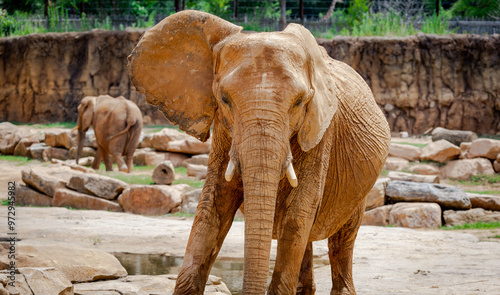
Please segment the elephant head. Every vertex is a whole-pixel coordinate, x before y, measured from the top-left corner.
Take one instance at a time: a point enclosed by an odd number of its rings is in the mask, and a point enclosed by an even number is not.
[[[97,98],[90,96],[83,98],[78,108],[78,118],[76,127],[72,130],[78,130],[78,144],[76,158],[76,163],[78,164],[81,153],[83,148],[83,144],[85,139],[85,135],[88,130],[92,125],[93,120],[94,116],[94,111]]]
[[[326,51],[319,46],[308,30],[299,25],[290,24],[283,32],[244,34],[239,27],[209,14],[192,11],[183,11],[167,18],[146,32],[128,59],[131,78],[138,91],[144,94],[148,103],[158,106],[165,116],[189,134],[203,141],[209,137],[211,124],[217,116],[226,128],[231,147],[226,151],[230,158],[225,175],[226,181],[231,181],[235,172],[241,175],[244,192],[245,234],[245,260],[244,291],[264,294],[268,271],[276,198],[279,183],[286,174],[293,188],[301,181],[294,175],[291,142],[297,140],[303,153],[312,150],[321,140],[338,108],[337,92],[338,88],[331,74],[333,65],[328,63]],[[343,70],[339,68],[339,76]]]

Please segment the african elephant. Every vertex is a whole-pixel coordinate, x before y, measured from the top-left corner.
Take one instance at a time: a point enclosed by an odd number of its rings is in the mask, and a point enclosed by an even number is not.
[[[209,273],[237,211],[244,202],[245,230],[243,294],[266,294],[289,294],[313,294],[312,242],[328,238],[333,285],[332,294],[340,294],[344,291],[355,294],[352,276],[353,246],[365,207],[365,199],[380,173],[387,157],[390,139],[389,127],[367,84],[352,68],[341,62],[331,59],[306,28],[291,23],[283,32],[244,34],[239,27],[209,14],[192,11],[183,11],[168,17],[146,32],[128,59],[131,78],[138,91],[145,94],[147,102],[158,107],[169,120],[179,125],[181,129],[201,140],[207,140],[213,123],[213,131],[207,178],[201,196],[174,294],[202,294]],[[278,240],[276,263],[270,284],[266,287],[272,237]]]
[[[116,98],[106,95],[102,95],[98,97],[90,96],[83,98],[78,108],[79,117],[78,115],[77,125],[74,129],[78,129],[78,143],[76,161],[78,163],[85,138],[85,134],[91,125],[94,130],[98,146],[96,155],[91,167],[97,170],[102,160],[104,161],[107,171],[112,171],[112,160],[117,163],[119,170],[125,172],[131,172],[133,160],[133,155],[138,145],[141,133],[143,121],[141,112],[135,103],[121,96]],[[125,155],[126,161],[121,157]],[[113,159],[109,158],[111,153]]]

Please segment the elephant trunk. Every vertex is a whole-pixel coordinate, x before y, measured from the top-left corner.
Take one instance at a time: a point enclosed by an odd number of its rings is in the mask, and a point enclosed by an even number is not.
[[[243,294],[265,294],[269,269],[270,252],[272,237],[277,192],[288,150],[284,138],[278,138],[269,135],[269,128],[265,129],[246,124],[246,130],[257,130],[257,132],[250,134],[246,132],[238,150],[238,155],[243,183],[244,193],[245,237],[244,254],[245,258],[243,288]],[[280,137],[285,133],[281,132]]]
[[[86,132],[82,130],[81,126],[79,129],[78,127],[78,135],[77,139],[78,143],[76,157],[76,164],[78,164],[83,147]]]

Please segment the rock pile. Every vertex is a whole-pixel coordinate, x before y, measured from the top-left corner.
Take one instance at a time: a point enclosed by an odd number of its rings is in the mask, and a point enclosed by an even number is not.
[[[55,245],[34,245],[24,244],[16,247],[16,259],[15,282],[14,286],[8,284],[11,274],[8,257],[9,247],[8,243],[0,243],[0,294],[26,294],[37,295],[56,294],[61,295],[120,294],[169,294],[173,293],[176,277],[175,275],[128,275],[126,270],[114,256],[101,250]],[[227,287],[218,277],[210,276],[204,294],[231,294]]]
[[[434,228],[442,225],[451,226],[480,221],[486,222],[500,220],[500,196],[471,194],[452,186],[438,184],[440,179],[449,178],[464,180],[479,174],[492,175],[500,171],[499,167],[500,151],[500,140],[478,138],[474,133],[440,128],[436,128],[432,134],[433,142],[422,148],[403,144],[391,143],[386,169],[390,170],[387,178],[378,180],[368,197],[366,210],[362,224],[383,226],[392,225],[416,228],[430,227]],[[441,165],[416,163],[420,161],[432,161]],[[401,172],[402,169],[412,173]]]
[[[208,155],[211,144],[210,138],[207,142],[202,142],[189,135],[172,128],[165,128],[155,133],[142,134],[138,149],[134,152],[134,166],[156,166],[164,161],[170,161],[174,167],[186,167],[190,171],[190,175],[203,180],[206,176],[206,166],[208,166]],[[19,155],[43,161],[75,159],[77,142],[76,134],[68,129],[58,128],[43,132],[34,130],[24,126],[20,127],[4,121],[0,126],[0,153],[7,155]],[[93,129],[89,130],[86,135],[81,157],[85,158],[89,157],[93,159],[96,153],[97,143]]]
[[[405,144],[391,143],[388,159],[386,163],[386,169],[397,171],[407,169],[412,172],[428,175],[440,175],[441,178],[451,178],[461,180],[469,179],[473,175],[481,174],[488,175],[493,175],[500,172],[500,140],[484,138],[478,138],[474,133],[454,130],[447,130],[443,128],[436,128],[432,136],[433,142],[422,148]],[[443,164],[440,168],[430,165],[413,165],[409,166],[410,162],[417,162],[420,161],[431,161]],[[472,140],[470,143],[462,140]]]
[[[25,184],[18,184],[16,191],[16,203],[20,205],[67,207],[78,209],[103,210],[118,212],[127,212],[146,215],[161,215],[180,211],[184,195],[192,191],[187,184],[169,185],[130,185],[117,179],[93,173],[86,173],[58,163],[49,167],[26,168],[22,172],[22,179]]]

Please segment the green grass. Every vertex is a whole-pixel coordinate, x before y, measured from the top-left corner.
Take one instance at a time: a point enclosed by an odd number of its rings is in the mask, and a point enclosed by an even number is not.
[[[181,212],[175,212],[177,213],[166,214],[167,216],[171,217],[175,217],[186,218],[193,217],[196,215],[194,214],[187,213]]]
[[[500,235],[494,235],[496,236],[491,236],[487,238],[500,239]]]
[[[75,127],[76,126],[76,122],[58,122],[42,124],[35,124],[27,123],[29,124],[23,123],[21,123],[13,122],[14,125],[18,125],[19,126],[23,125],[25,126],[29,126],[40,129],[47,128],[66,128],[71,129]]]
[[[179,167],[175,168],[175,173],[178,174],[183,174],[187,175],[187,168],[185,167]]]
[[[205,183],[203,180],[187,179],[177,179],[172,183],[173,185],[178,184],[187,184],[192,187],[197,189],[199,188],[203,188],[203,187]]]
[[[466,192],[471,193],[479,194],[492,195],[500,195],[500,191],[498,190],[494,190],[480,191],[476,191],[466,190]]]
[[[180,131],[179,127],[178,126],[170,125],[157,125],[153,126],[145,126],[143,129],[146,134],[159,132],[165,128],[175,129],[179,131]],[[183,132],[182,130],[181,132]]]
[[[136,184],[149,185],[154,184],[153,180],[152,179],[152,175],[138,175],[126,174],[122,172],[114,171],[113,172],[99,171],[98,173],[102,175],[108,176],[113,178],[118,179],[130,184]]]
[[[1,205],[4,206],[9,206],[9,200],[7,199],[2,199],[1,201]]]
[[[0,155],[0,160],[4,160],[12,163],[16,163],[17,166],[20,166],[28,163],[33,160],[32,159],[27,157],[20,156],[6,155]]]
[[[500,183],[500,174],[491,175],[487,175],[479,174],[480,175],[475,175],[471,176],[469,180],[459,180],[458,182],[464,185],[468,185],[472,186],[477,185],[489,185],[493,184]]]
[[[428,145],[429,144],[419,143],[415,143],[401,142],[397,142],[398,144],[409,145],[417,147],[422,148]]]
[[[137,171],[151,171],[151,174],[155,168],[155,166],[138,166],[134,165],[132,169],[132,170]]]
[[[473,223],[471,224],[467,223],[463,225],[459,225],[451,227],[442,226],[441,229],[448,230],[459,230],[478,229],[495,229],[500,228],[500,222],[496,221],[498,222],[481,222]]]

